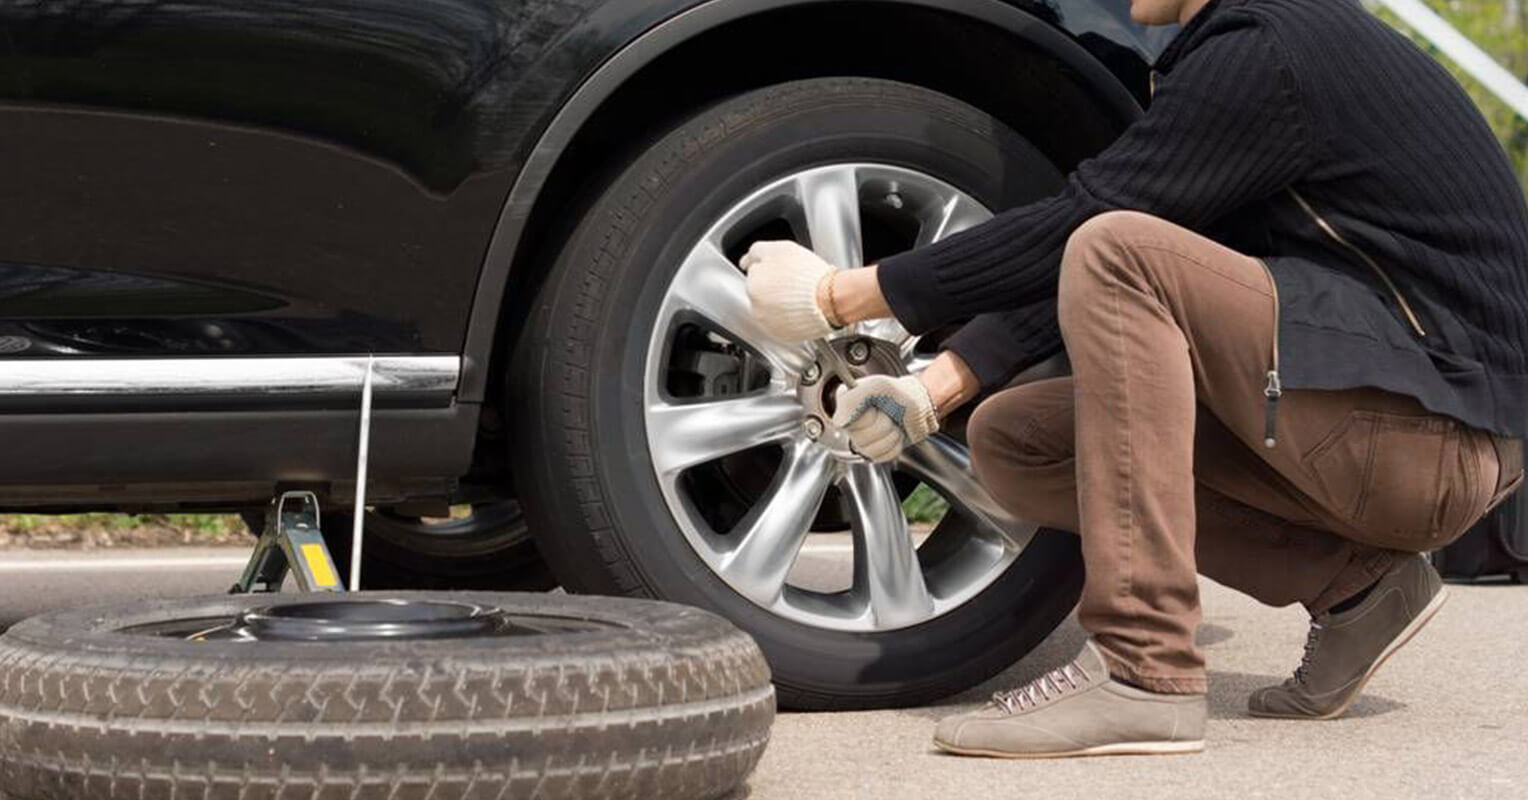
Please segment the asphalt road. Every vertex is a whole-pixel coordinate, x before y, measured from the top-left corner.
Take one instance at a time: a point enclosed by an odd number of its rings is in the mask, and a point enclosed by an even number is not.
[[[928,742],[937,718],[972,707],[996,689],[1011,686],[1066,660],[1081,646],[1083,632],[1070,620],[1031,655],[988,684],[932,707],[891,711],[779,715],[769,749],[743,797],[753,800],[857,799],[888,800],[1019,798],[1426,798],[1528,798],[1528,587],[1450,585],[1451,600],[1430,627],[1392,659],[1345,718],[1331,722],[1252,720],[1243,714],[1245,696],[1254,687],[1279,681],[1299,661],[1305,630],[1303,615],[1296,609],[1270,609],[1207,581],[1204,586],[1205,621],[1199,634],[1212,668],[1210,740],[1205,754],[1027,762],[963,758],[937,753]],[[238,574],[241,552],[225,550],[163,550],[132,553],[0,552],[0,626],[42,610],[89,602],[124,603],[137,599],[224,591]],[[846,555],[831,545],[813,554],[820,571],[831,572]]]

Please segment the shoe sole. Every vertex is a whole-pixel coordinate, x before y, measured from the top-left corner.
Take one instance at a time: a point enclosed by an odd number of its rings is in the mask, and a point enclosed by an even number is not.
[[[1367,683],[1389,657],[1410,641],[1437,613],[1450,596],[1445,586],[1440,588],[1438,592],[1418,616],[1414,619],[1396,636],[1365,673],[1345,700],[1334,710],[1318,715],[1284,714],[1247,710],[1251,716],[1262,718],[1301,720],[1330,720],[1342,716],[1359,697]]]
[[[1032,753],[955,747],[935,740],[936,747],[950,753],[967,756],[979,756],[1012,759],[1042,759],[1121,755],[1169,755],[1201,752],[1204,748],[1204,739],[1191,741],[1169,741],[1116,743],[1069,751]]]

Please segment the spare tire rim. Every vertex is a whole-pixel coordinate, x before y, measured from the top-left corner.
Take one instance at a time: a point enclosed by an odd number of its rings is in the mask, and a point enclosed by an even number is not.
[[[893,463],[877,465],[855,455],[830,419],[836,379],[806,345],[786,345],[767,335],[754,319],[736,258],[752,239],[792,237],[835,265],[863,265],[865,219],[873,214],[881,229],[900,227],[911,234],[904,247],[928,244],[991,218],[992,212],[963,191],[925,173],[886,164],[848,163],[805,169],[771,182],[726,210],[687,254],[667,289],[649,342],[644,381],[645,425],[650,456],[664,501],[694,553],[731,589],[774,614],[815,627],[853,631],[888,631],[924,623],[962,605],[996,580],[1020,554],[1037,528],[1006,513],[972,475],[967,446],[943,433],[909,449]],[[788,580],[831,489],[847,507],[853,558],[852,585],[840,591],[814,591]],[[829,341],[857,374],[908,374],[923,370],[931,359],[895,320],[876,320],[844,328]],[[779,453],[769,484],[727,530],[717,530],[704,510],[719,500],[685,476],[765,447]],[[690,357],[682,343],[698,331],[725,351],[742,353],[736,380],[718,378],[707,388],[676,394],[673,377],[678,359]],[[945,499],[950,509],[929,542],[953,522],[936,549],[917,545],[905,515],[895,476],[925,484]]]
[[[340,596],[321,600],[275,603],[250,607],[228,617],[176,617],[120,629],[124,633],[199,641],[288,642],[390,641],[399,640],[496,638],[586,633],[625,627],[616,623],[557,615],[521,612],[512,613],[498,607],[462,601],[350,598]]]

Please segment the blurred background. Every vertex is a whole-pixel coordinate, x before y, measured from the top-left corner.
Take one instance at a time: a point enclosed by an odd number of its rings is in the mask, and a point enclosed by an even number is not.
[[[1528,82],[1528,0],[1422,0],[1428,7],[1445,19],[1521,81]],[[1374,12],[1411,38],[1414,43],[1444,63],[1470,94],[1482,111],[1510,156],[1521,182],[1528,188],[1528,124],[1456,65],[1441,56],[1437,48],[1373,0],[1365,0],[1365,4]]]

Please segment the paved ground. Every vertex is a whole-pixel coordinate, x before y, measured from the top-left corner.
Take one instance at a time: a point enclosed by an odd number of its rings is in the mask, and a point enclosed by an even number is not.
[[[782,714],[775,725],[773,741],[745,796],[751,800],[917,800],[1090,797],[1095,798],[1528,798],[1528,587],[1451,586],[1452,599],[1432,625],[1389,663],[1345,720],[1321,723],[1251,720],[1241,713],[1246,694],[1254,687],[1279,680],[1298,660],[1306,628],[1298,610],[1265,608],[1208,582],[1201,639],[1212,665],[1210,745],[1202,755],[1022,762],[959,758],[935,753],[928,742],[936,718],[977,704],[993,690],[1015,684],[1069,658],[1081,644],[1082,632],[1070,621],[1032,655],[989,684],[934,707],[894,711],[828,714]],[[87,601],[128,602],[136,598],[224,591],[238,573],[239,550],[175,550],[121,554],[0,552],[0,626],[44,609]]]
[[[774,727],[773,742],[751,784],[752,798],[909,798],[1245,798],[1528,798],[1528,586],[1450,586],[1451,600],[1427,629],[1388,663],[1346,718],[1331,722],[1253,720],[1242,713],[1250,689],[1281,680],[1299,660],[1306,629],[1303,613],[1293,609],[1270,609],[1208,581],[1204,588],[1205,622],[1199,634],[1212,668],[1208,744],[1205,754],[1023,762],[955,757],[934,751],[928,741],[936,718],[974,706],[992,691],[1019,683],[1069,659],[1081,645],[1083,633],[1071,620],[1027,658],[990,683],[935,707],[866,713],[782,715]]]
[[[46,611],[82,605],[226,592],[240,575],[250,548],[172,548],[156,550],[107,551],[45,550],[0,551],[0,629],[20,619]]]

